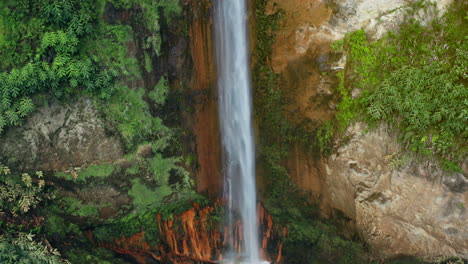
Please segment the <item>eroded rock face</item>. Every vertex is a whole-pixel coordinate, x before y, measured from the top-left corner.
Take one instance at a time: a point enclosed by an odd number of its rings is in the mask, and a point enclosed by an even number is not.
[[[330,205],[356,221],[356,227],[361,236],[371,247],[376,254],[386,258],[404,255],[415,256],[432,261],[441,256],[453,256],[468,257],[468,215],[465,207],[468,203],[468,181],[463,175],[442,173],[433,165],[427,162],[422,163],[401,156],[400,147],[395,136],[390,134],[384,126],[366,133],[366,128],[361,122],[348,129],[349,143],[339,148],[336,154],[332,155],[326,162],[325,194]]]
[[[404,255],[420,257],[431,261],[440,256],[455,256],[468,257],[468,219],[465,208],[468,203],[467,178],[460,174],[449,175],[441,172],[432,164],[401,157],[401,147],[394,136],[385,127],[366,133],[364,124],[358,124],[348,129],[349,142],[339,148],[337,153],[321,164],[316,162],[298,147],[291,148],[287,164],[292,179],[302,189],[312,192],[312,199],[320,199],[323,215],[333,215],[334,209],[344,213],[365,241],[369,243],[376,256],[393,257]],[[296,123],[310,122],[320,124],[334,117],[337,96],[335,87],[337,83],[332,74],[322,74],[344,70],[347,57],[331,52],[330,46],[333,41],[341,39],[349,32],[364,29],[372,39],[378,39],[391,30],[395,30],[404,18],[406,5],[416,1],[396,0],[269,0],[268,13],[274,13],[281,9],[284,13],[272,50],[271,66],[284,80],[288,95],[292,99],[288,109],[291,114],[287,118]],[[416,18],[424,22],[436,16],[437,12],[415,14]],[[440,15],[452,0],[435,1]],[[354,98],[359,97],[361,91],[355,88],[351,93]]]
[[[193,63],[193,67],[191,85],[191,95],[195,101],[193,114],[187,119],[191,121],[190,127],[194,130],[197,157],[199,166],[195,172],[196,188],[198,192],[206,194],[211,197],[216,197],[220,192],[222,184],[221,167],[221,155],[217,103],[217,92],[215,83],[214,60],[213,56],[214,52],[212,37],[212,23],[210,14],[211,0],[190,0],[188,3],[191,9],[191,16],[189,21],[190,47]]]
[[[88,239],[96,246],[106,248],[120,254],[132,256],[137,263],[152,263],[156,261],[164,263],[184,264],[195,263],[220,263],[225,258],[223,254],[228,247],[237,252],[241,251],[242,237],[242,226],[240,220],[234,222],[232,237],[235,245],[230,245],[231,240],[226,236],[227,232],[221,232],[219,217],[213,217],[223,204],[219,202],[212,206],[201,208],[196,202],[191,209],[164,220],[160,214],[154,215],[157,223],[157,236],[146,234],[144,228],[138,233],[132,235],[112,238],[105,237],[103,241],[92,232],[87,232]],[[287,229],[274,224],[272,217],[258,204],[258,220],[262,228],[261,233],[261,257],[272,263],[281,263],[283,246],[279,240],[287,235]]]
[[[104,123],[99,117],[96,109],[92,100],[88,98],[83,98],[73,103],[61,104],[57,102],[41,107],[27,119],[26,123],[20,127],[11,128],[5,134],[0,137],[0,157],[10,166],[23,170],[36,170],[55,171],[65,170],[71,167],[80,167],[91,163],[117,160],[123,156],[123,146],[117,137],[106,134]]]

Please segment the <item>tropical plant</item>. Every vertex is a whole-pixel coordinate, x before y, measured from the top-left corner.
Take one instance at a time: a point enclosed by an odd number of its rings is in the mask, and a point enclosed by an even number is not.
[[[27,172],[20,175],[11,175],[10,169],[6,166],[0,164],[0,210],[9,212],[14,215],[27,213],[27,212],[36,207],[42,202],[53,198],[54,197],[53,193],[45,189],[45,183],[42,172],[38,171],[34,176],[30,176]]]
[[[59,252],[55,249],[34,240],[34,236],[32,234],[20,233],[16,237],[10,236],[0,236],[0,262],[4,264],[26,264],[30,263],[41,264],[62,264],[69,263],[68,261],[61,259]]]

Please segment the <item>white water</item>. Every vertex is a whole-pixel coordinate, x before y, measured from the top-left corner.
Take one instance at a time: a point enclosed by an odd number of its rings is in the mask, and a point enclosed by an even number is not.
[[[223,149],[225,188],[224,194],[228,202],[227,225],[232,227],[234,211],[237,207],[242,221],[243,233],[242,249],[240,254],[231,250],[226,253],[228,260],[234,262],[242,259],[242,263],[256,264],[263,263],[260,259],[259,250],[256,198],[255,167],[255,155],[252,122],[252,107],[250,77],[249,45],[247,32],[248,18],[246,0],[215,0],[215,39],[217,63],[217,70],[219,97],[219,108]],[[229,234],[224,234],[232,238],[232,229]]]

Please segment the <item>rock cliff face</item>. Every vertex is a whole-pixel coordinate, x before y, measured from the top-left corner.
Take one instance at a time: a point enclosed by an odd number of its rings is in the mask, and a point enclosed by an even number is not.
[[[389,128],[381,127],[366,134],[364,124],[357,124],[349,128],[345,137],[350,139],[348,143],[340,146],[335,154],[326,160],[316,161],[299,146],[292,146],[287,164],[292,179],[301,188],[312,193],[311,198],[320,202],[324,215],[332,215],[334,210],[341,211],[350,221],[352,226],[371,247],[375,255],[383,257],[416,256],[430,261],[442,256],[457,256],[468,258],[468,236],[466,207],[468,196],[466,175],[443,173],[429,163],[402,157],[401,147]],[[372,38],[379,38],[387,31],[396,28],[403,17],[403,8],[409,1],[331,0],[327,1],[317,0],[298,1],[270,0],[269,12],[273,13],[281,9],[284,13],[273,49],[271,64],[273,68],[286,82],[285,88],[292,97],[288,119],[297,123],[308,122],[316,126],[332,118],[338,96],[334,90],[337,81],[320,72],[342,70],[346,64],[346,57],[337,58],[329,52],[332,41],[341,39],[345,34],[363,28]],[[436,1],[438,10],[442,11],[451,1]],[[424,22],[431,17],[418,17]]]
[[[196,183],[198,191],[215,197],[221,190],[221,159],[219,130],[217,110],[217,94],[215,82],[212,33],[211,1],[207,0],[198,1],[192,0],[188,1],[191,17],[189,22],[190,32],[190,47],[193,63],[193,67],[191,85],[192,93],[195,99],[195,110],[193,114],[189,119],[192,124],[195,136],[196,150],[198,158],[199,167],[196,173]]]
[[[22,170],[43,170],[48,171],[55,170],[60,171],[75,167],[85,166],[91,163],[117,160],[123,156],[123,147],[118,137],[106,134],[104,123],[100,118],[92,100],[88,98],[82,98],[76,102],[63,105],[57,102],[53,102],[40,108],[30,117],[24,125],[18,128],[13,128],[0,138],[0,157],[4,159],[6,163]]]
[[[465,206],[468,202],[468,182],[463,175],[442,173],[433,165],[426,162],[422,163],[410,157],[401,156],[401,148],[395,136],[389,133],[387,128],[383,126],[370,132],[365,132],[366,127],[360,122],[348,129],[347,135],[350,139],[349,143],[342,147],[326,161],[326,174],[324,175],[325,195],[331,206],[343,212],[348,217],[355,219],[356,228],[361,236],[370,244],[375,253],[384,257],[392,257],[400,255],[416,256],[424,259],[433,260],[443,256],[455,256],[468,257],[468,228],[466,224],[468,217]]]

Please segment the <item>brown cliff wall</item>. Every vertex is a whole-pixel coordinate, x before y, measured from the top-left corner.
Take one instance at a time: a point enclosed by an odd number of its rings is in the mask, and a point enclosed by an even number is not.
[[[337,151],[328,158],[314,159],[312,153],[303,150],[308,146],[291,146],[287,161],[287,167],[292,179],[298,187],[311,193],[311,198],[321,203],[322,213],[331,217],[336,213],[349,222],[344,225],[357,233],[368,245],[375,256],[386,258],[401,256],[413,256],[430,261],[449,256],[467,257],[467,215],[464,208],[468,197],[467,177],[463,175],[442,172],[430,162],[423,162],[410,158],[405,161],[404,152],[389,127],[381,127],[371,130],[361,122],[349,127],[345,134],[346,145],[336,141]],[[347,0],[332,1],[318,0],[269,0],[269,12],[273,13],[280,9],[284,12],[273,48],[270,65],[282,78],[282,87],[287,95],[288,110],[287,119],[298,124],[312,124],[307,129],[314,130],[320,124],[334,116],[336,102],[339,98],[330,73],[342,70],[346,63],[346,57],[336,58],[330,52],[330,44],[335,40],[342,39],[345,34],[362,28],[374,39],[381,37],[385,32],[396,28],[404,15],[399,9],[409,3],[401,0],[365,0],[361,1]],[[451,1],[436,1],[440,11]]]
[[[191,82],[191,86],[192,92],[195,96],[195,109],[191,118],[195,136],[196,150],[199,166],[196,172],[196,181],[197,191],[203,193],[207,194],[212,197],[216,196],[220,192],[222,180],[221,171],[221,159],[218,115],[217,104],[217,94],[215,82],[214,61],[214,54],[212,38],[212,27],[211,4],[211,0],[188,0],[187,4],[190,10],[189,27],[190,49],[193,62],[193,72]]]

